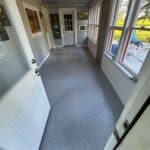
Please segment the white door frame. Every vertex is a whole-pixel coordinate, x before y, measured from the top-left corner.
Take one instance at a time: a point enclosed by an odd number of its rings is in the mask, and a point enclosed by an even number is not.
[[[69,11],[67,12],[72,11],[74,15],[73,19],[74,17],[74,22],[73,20],[74,24],[74,38],[75,42],[74,40],[75,46],[77,46],[77,9],[75,8],[59,8],[59,12],[60,26],[61,32],[62,42],[62,46],[64,46],[64,35],[63,31],[64,27],[63,18],[63,12],[66,11],[66,12]]]

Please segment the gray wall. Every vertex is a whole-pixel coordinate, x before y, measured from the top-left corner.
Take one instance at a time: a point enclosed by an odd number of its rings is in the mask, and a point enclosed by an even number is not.
[[[20,13],[22,17],[24,23],[28,36],[28,37],[30,41],[31,46],[33,51],[34,57],[35,57],[37,61],[37,65],[40,65],[42,61],[43,61],[45,57],[47,57],[49,53],[48,42],[46,36],[46,35],[43,31],[43,33],[40,37],[34,38],[33,39],[31,33],[30,28],[27,23],[27,20],[25,16],[25,10],[24,12],[23,2],[27,3],[36,7],[39,8],[41,7],[39,3],[38,4],[38,0],[17,0],[18,7],[20,11]]]
[[[130,97],[135,86],[135,83],[129,79],[128,75],[123,72],[108,56],[104,54],[102,62],[102,69],[105,74],[114,88],[119,97],[123,104],[126,104],[129,98]]]
[[[6,27],[7,31],[8,34],[10,39],[8,41],[0,42],[0,97],[12,87],[27,71],[29,68],[25,59],[25,57],[22,51],[22,49],[19,43],[19,41],[17,37],[14,29],[12,25],[11,27]]]
[[[79,31],[79,25],[88,25],[88,20],[84,20],[82,21],[78,20],[77,24],[78,26],[77,37],[77,41],[78,45],[87,45],[87,40],[88,42],[87,35],[87,31]],[[80,10],[79,9],[79,11],[80,11]]]

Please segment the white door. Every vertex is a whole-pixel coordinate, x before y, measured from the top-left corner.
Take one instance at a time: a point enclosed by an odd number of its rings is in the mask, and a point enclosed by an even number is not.
[[[50,106],[40,77],[35,74],[34,72],[36,65],[32,65],[31,60],[33,56],[32,50],[28,41],[26,32],[23,25],[15,0],[0,0],[0,15],[1,19],[0,24],[0,70],[0,149],[13,150],[38,150],[43,134],[46,123],[50,109]]]
[[[123,141],[117,149],[118,150],[149,150],[150,148],[150,135],[149,137],[150,133],[150,104],[147,109],[146,109],[142,115],[138,120],[131,130],[129,132],[126,137],[125,137]],[[150,103],[150,100],[149,101]]]
[[[75,43],[75,39],[74,36],[75,38],[74,31],[74,15],[73,14],[75,13],[71,12],[64,12],[63,15],[63,32],[64,46],[74,45]]]

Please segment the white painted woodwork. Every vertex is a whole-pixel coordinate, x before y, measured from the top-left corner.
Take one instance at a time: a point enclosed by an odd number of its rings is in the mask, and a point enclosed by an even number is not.
[[[29,71],[3,98],[1,101],[0,106],[0,147],[9,150],[38,150],[43,134],[48,116],[50,108],[50,106],[40,77],[36,76],[34,72],[33,71]]]
[[[73,42],[72,42],[74,39],[74,45],[78,46],[77,45],[77,9],[75,8],[59,8],[59,16],[61,29],[62,45],[62,46],[69,45],[73,45]],[[72,33],[68,32],[69,33],[65,32],[64,27],[64,13],[67,14],[67,11],[69,15],[71,11],[72,14],[73,12],[73,29],[74,29]]]

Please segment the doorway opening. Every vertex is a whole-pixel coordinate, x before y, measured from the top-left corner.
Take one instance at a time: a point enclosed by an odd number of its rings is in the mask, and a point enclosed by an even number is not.
[[[62,45],[61,36],[60,23],[59,18],[59,14],[57,13],[53,14],[50,14],[51,26],[54,40],[56,48],[57,46],[61,46]]]

